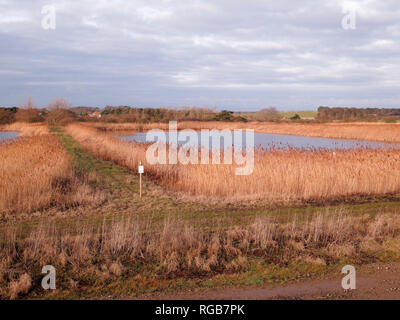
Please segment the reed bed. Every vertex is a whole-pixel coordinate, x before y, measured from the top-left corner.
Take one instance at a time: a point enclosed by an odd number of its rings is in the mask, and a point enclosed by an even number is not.
[[[14,143],[6,143],[0,144],[0,214],[7,215],[13,213],[19,215],[55,206],[62,208],[77,204],[88,203],[94,199],[92,192],[88,186],[76,177],[73,166],[68,155],[55,136],[51,135],[42,135],[26,138],[17,139]]]
[[[248,225],[210,231],[206,231],[168,219],[159,232],[149,231],[148,226],[131,220],[116,221],[98,226],[77,224],[75,228],[67,230],[61,229],[51,224],[39,225],[22,238],[17,229],[10,227],[0,235],[0,297],[13,299],[36,290],[41,293],[40,283],[42,266],[50,264],[57,268],[57,290],[84,290],[89,287],[93,290],[98,286],[105,286],[115,279],[133,279],[131,290],[135,289],[133,283],[139,283],[138,290],[142,290],[140,280],[147,276],[155,280],[188,277],[210,276],[218,274],[243,272],[250,268],[250,259],[262,259],[264,268],[268,265],[286,267],[297,262],[318,266],[333,265],[345,261],[353,263],[364,263],[384,261],[385,257],[399,258],[398,249],[400,233],[400,219],[398,215],[388,213],[373,217],[369,216],[352,216],[338,211],[316,213],[310,220],[279,223],[272,217],[257,218]]]
[[[105,132],[136,131],[146,131],[154,129],[168,130],[169,123],[142,123],[144,124],[138,123],[114,123],[92,122],[87,122],[85,123],[81,123],[82,126],[99,129],[97,130]],[[181,122],[180,125],[184,124],[185,122]]]
[[[5,125],[0,126],[0,131],[4,131],[19,132],[19,137],[30,137],[35,136],[48,135],[49,131],[47,125],[43,123],[32,123],[16,122],[16,123]]]
[[[209,122],[189,121],[178,123],[178,129],[192,129],[196,130],[207,129],[253,129],[257,132],[278,134],[282,134],[329,138],[365,140],[387,142],[400,142],[400,124],[370,123],[337,123],[315,124],[287,123],[249,122],[245,123],[241,122],[219,122],[211,121]],[[86,125],[98,128],[103,131],[127,131],[131,130],[140,131],[144,131],[159,128],[164,130],[168,130],[168,124],[160,123],[162,124],[152,123],[148,124],[126,123],[119,123],[115,124],[109,123],[89,123]]]
[[[146,155],[147,145],[134,142],[123,141],[110,135],[88,127],[77,124],[68,125],[66,130],[86,149],[103,159],[110,160],[136,171],[140,160],[146,165],[146,172],[170,189],[184,192],[191,195],[224,198],[231,200],[237,200],[250,199],[283,202],[316,200],[321,202],[333,199],[352,196],[368,196],[400,193],[400,150],[393,149],[383,150],[362,149],[337,151],[334,153],[330,151],[284,150],[257,150],[255,154],[255,161],[254,172],[247,176],[235,176],[235,165],[151,165],[146,162]]]

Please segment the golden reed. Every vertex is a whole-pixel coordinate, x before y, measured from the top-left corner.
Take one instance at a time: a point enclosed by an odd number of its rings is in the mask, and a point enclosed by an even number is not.
[[[1,125],[0,127],[0,131],[10,131],[19,132],[19,137],[27,137],[45,135],[49,134],[49,131],[47,126],[43,123],[31,123],[17,122],[11,124],[5,125]]]
[[[75,175],[73,166],[69,156],[62,145],[58,141],[56,136],[47,134],[25,138],[20,138],[10,143],[7,142],[0,144],[0,214],[6,214],[15,213],[22,214],[55,206],[60,207],[66,207],[72,205],[85,203],[92,200],[92,193],[89,187],[85,184],[77,179]]]
[[[83,147],[101,158],[112,161],[136,171],[139,160],[145,164],[147,173],[157,179],[168,188],[193,195],[222,197],[231,200],[250,199],[282,202],[315,200],[322,201],[342,197],[367,195],[400,194],[400,150],[377,150],[367,149],[338,151],[334,153],[329,151],[275,150],[266,151],[258,150],[255,154],[255,165],[253,174],[246,176],[235,176],[235,165],[149,165],[146,161],[146,155],[147,145],[134,142],[123,141],[99,130],[78,124],[71,124],[66,129]]]

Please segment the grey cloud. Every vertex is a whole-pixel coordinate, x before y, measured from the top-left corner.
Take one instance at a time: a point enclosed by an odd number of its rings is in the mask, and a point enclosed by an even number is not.
[[[227,0],[211,1],[183,1],[173,0],[155,1],[89,0],[75,1],[59,0],[55,1],[1,0],[0,5],[0,40],[3,45],[0,55],[0,104],[18,104],[29,94],[33,95],[38,104],[43,105],[54,97],[65,97],[74,104],[87,105],[126,104],[140,106],[200,105],[253,110],[271,105],[293,109],[315,108],[320,105],[374,106],[399,107],[400,65],[399,57],[400,17],[400,5],[397,0],[323,1],[314,0],[250,1]],[[41,28],[41,6],[55,3],[57,11],[57,30],[47,32]],[[357,15],[357,26],[355,30],[342,30],[343,8],[355,7]]]

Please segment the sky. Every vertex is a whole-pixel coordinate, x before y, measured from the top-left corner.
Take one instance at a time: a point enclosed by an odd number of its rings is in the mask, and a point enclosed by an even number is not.
[[[327,0],[241,0],[171,0],[147,1],[131,0],[0,0],[0,105],[21,105],[29,94],[38,106],[44,106],[55,98],[65,98],[74,106],[128,105],[139,107],[198,106],[241,111],[252,111],[271,106],[284,110],[312,110],[320,106],[375,107],[400,108],[400,0],[361,0],[357,1]]]

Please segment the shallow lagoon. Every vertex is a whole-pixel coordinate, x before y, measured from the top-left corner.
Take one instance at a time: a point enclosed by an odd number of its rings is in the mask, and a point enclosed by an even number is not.
[[[18,132],[1,132],[0,130],[0,141],[3,141],[16,138],[18,134]]]
[[[349,140],[313,137],[288,135],[261,133],[254,132],[254,143],[255,147],[259,147],[267,149],[275,148],[276,149],[287,149],[292,148],[314,150],[337,150],[356,149],[369,148],[378,149],[399,148],[400,144],[357,140]],[[137,132],[123,135],[117,135],[117,137],[127,141],[146,142],[154,142],[152,141],[146,141],[146,132]],[[162,139],[163,142],[169,142],[169,137],[168,132],[165,132],[165,139]],[[245,132],[243,132],[242,139],[242,145],[246,146]],[[197,131],[198,145],[202,145],[200,137],[200,133]],[[186,141],[178,141],[178,145],[182,145]],[[224,147],[224,142],[221,138],[221,147]],[[211,139],[208,145],[212,146]]]

